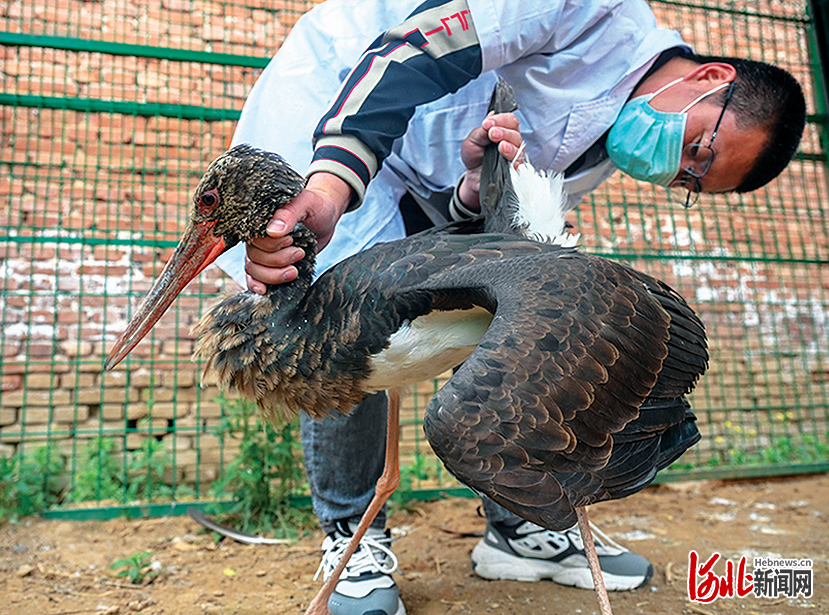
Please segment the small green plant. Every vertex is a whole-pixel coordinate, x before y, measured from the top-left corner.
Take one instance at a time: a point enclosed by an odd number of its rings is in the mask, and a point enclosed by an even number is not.
[[[127,577],[131,583],[138,585],[147,584],[151,582],[158,576],[160,569],[154,566],[150,559],[153,554],[151,551],[137,552],[127,558],[121,559],[113,563],[110,568],[113,570],[123,568],[117,572],[116,576],[121,577]]]
[[[179,485],[174,488],[165,478],[172,465],[169,454],[161,442],[153,438],[146,439],[139,449],[125,454],[124,461],[119,461],[115,437],[99,437],[92,440],[80,451],[78,466],[74,478],[73,487],[67,496],[67,500],[74,502],[112,500],[123,503],[140,500],[174,499],[174,497],[193,496],[194,492],[190,487]]]
[[[14,521],[23,516],[32,515],[47,509],[58,501],[61,495],[64,460],[55,448],[43,446],[27,453],[16,455],[10,459],[0,459],[0,523],[9,520]]]
[[[400,484],[390,498],[389,504],[393,512],[410,510],[414,492],[420,481],[432,479],[438,477],[438,464],[435,459],[421,453],[416,453],[412,462],[400,468]]]
[[[21,505],[17,475],[18,457],[0,458],[0,523],[10,520],[15,521],[20,514]]]
[[[758,428],[752,427],[747,428],[725,421],[723,434],[712,438],[717,447],[705,464],[708,467],[722,467],[784,465],[823,462],[829,459],[829,434],[802,433],[798,424],[781,412],[776,414],[773,421],[766,419],[761,421],[762,430],[767,444],[761,445],[758,439]],[[781,426],[787,430],[781,434]]]
[[[100,436],[88,442],[80,452],[78,467],[75,477],[73,488],[68,495],[68,499],[73,502],[110,500],[121,501],[123,497],[123,470],[115,457],[115,439]]]
[[[165,471],[172,464],[162,442],[148,437],[139,448],[131,453],[127,465],[127,500],[148,500],[156,498],[172,499],[173,490],[164,480]]]
[[[153,438],[147,438],[140,448],[130,453],[127,463],[126,501],[145,500],[172,500],[178,497],[191,496],[196,494],[191,488],[181,485],[171,485],[169,479],[165,478],[166,473],[172,468],[172,461],[168,452],[161,441]]]
[[[224,411],[217,433],[220,437],[239,441],[239,451],[227,467],[223,476],[211,485],[211,494],[218,499],[231,498],[232,504],[222,512],[222,519],[247,533],[272,533],[278,537],[297,538],[298,532],[313,526],[313,516],[308,506],[300,507],[295,504],[295,496],[304,493],[306,487],[301,458],[298,453],[301,448],[298,436],[298,419],[277,428],[263,422],[255,405],[245,401],[220,398]]]
[[[829,460],[829,446],[818,440],[813,434],[803,434],[792,437],[777,438],[770,447],[763,450],[764,460],[769,463],[809,463]]]

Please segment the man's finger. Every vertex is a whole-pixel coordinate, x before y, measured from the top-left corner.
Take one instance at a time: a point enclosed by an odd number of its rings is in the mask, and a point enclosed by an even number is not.
[[[282,237],[272,237],[268,236],[255,238],[248,243],[248,253],[250,256],[251,248],[258,250],[257,254],[260,253],[273,253],[287,248],[293,244],[293,238],[289,235]]]
[[[274,214],[266,229],[268,233],[271,237],[281,237],[292,231],[298,222],[302,221],[307,217],[309,202],[309,196],[306,191],[302,191],[291,202],[277,210]]]
[[[282,268],[264,267],[250,261],[246,261],[245,271],[248,288],[254,292],[260,294],[264,294],[266,284],[279,284],[290,281],[296,278],[298,274],[296,267],[290,266]]]
[[[490,139],[488,133],[486,129],[482,127],[477,127],[472,130],[467,138],[467,140],[483,148],[490,143]]]
[[[264,267],[286,267],[300,261],[304,256],[304,251],[300,248],[293,247],[289,246],[279,250],[263,250],[252,244],[248,244],[247,249],[247,256],[250,261]]]
[[[298,219],[287,207],[283,207],[276,212],[266,228],[267,233],[272,237],[280,237],[284,236],[294,228]]]

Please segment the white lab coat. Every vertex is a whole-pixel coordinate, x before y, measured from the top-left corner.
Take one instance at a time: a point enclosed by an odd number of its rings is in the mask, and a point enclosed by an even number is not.
[[[342,217],[331,242],[317,257],[318,274],[347,257],[381,241],[390,241],[406,236],[398,204],[407,189],[427,197],[430,192],[450,190],[464,170],[459,154],[462,140],[484,119],[492,89],[499,74],[514,88],[528,157],[536,167],[562,172],[609,129],[633,89],[662,51],[685,44],[677,32],[659,29],[645,0],[466,0],[481,46],[483,74],[456,92],[418,108],[405,135],[395,142],[394,148],[367,189],[362,206]],[[329,0],[303,15],[256,83],[246,101],[232,143],[247,143],[282,154],[299,172],[306,172],[312,157],[312,132],[358,58],[380,34],[404,21],[421,0]],[[571,208],[616,170],[608,159],[566,180]],[[219,265],[244,286],[242,245],[219,259]]]

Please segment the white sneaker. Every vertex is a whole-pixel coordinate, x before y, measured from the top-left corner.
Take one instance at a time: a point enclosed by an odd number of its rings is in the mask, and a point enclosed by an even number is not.
[[[501,579],[535,582],[545,578],[561,584],[586,589],[593,589],[592,577],[584,550],[581,536],[577,526],[561,532],[551,531],[529,522],[524,522],[511,526],[504,523],[494,523],[488,522],[484,539],[476,545],[472,553],[472,562],[475,573],[484,578],[496,580]],[[620,546],[591,524],[597,553],[607,589],[611,591],[631,590],[642,586],[653,576],[653,567],[646,559]]]
[[[390,547],[391,537],[389,532],[373,528],[369,528],[343,572],[328,605],[331,615],[407,615],[395,582],[391,575],[398,569],[398,561]],[[322,545],[323,556],[315,580],[322,571],[324,580],[328,578],[339,562],[353,534],[351,530],[356,529],[357,523],[350,523],[346,520],[337,520],[335,531],[326,536]]]

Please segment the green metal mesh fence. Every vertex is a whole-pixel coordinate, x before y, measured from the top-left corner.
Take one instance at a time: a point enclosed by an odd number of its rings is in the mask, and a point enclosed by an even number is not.
[[[247,92],[296,19],[314,3],[267,0],[129,2],[125,0],[31,0],[0,3],[0,197],[6,204],[0,210],[0,485],[14,464],[18,482],[23,468],[53,495],[47,503],[68,506],[87,499],[97,508],[140,500],[168,501],[207,498],[210,484],[224,473],[240,445],[226,430],[228,409],[212,387],[199,388],[190,326],[217,294],[237,289],[215,269],[206,271],[117,372],[103,374],[103,354],[156,276],[183,228],[190,192],[209,161],[225,149]],[[748,195],[705,196],[688,211],[667,205],[664,191],[616,175],[580,206],[574,219],[585,250],[626,261],[674,285],[696,308],[708,327],[712,358],[710,370],[692,399],[705,439],[670,471],[673,477],[739,476],[829,469],[829,321],[829,231],[823,139],[823,87],[809,6],[805,0],[718,2],[651,2],[662,26],[677,29],[701,53],[744,56],[776,63],[793,72],[805,87],[812,118],[796,161],[770,187]],[[424,406],[440,382],[419,385],[405,400],[401,450],[419,489],[451,484],[427,449],[419,424]]]

